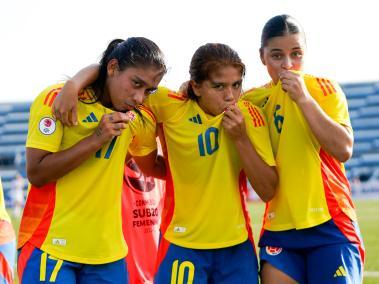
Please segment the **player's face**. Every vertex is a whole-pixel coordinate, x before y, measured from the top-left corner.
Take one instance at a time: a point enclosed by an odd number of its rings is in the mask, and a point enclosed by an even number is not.
[[[234,66],[224,66],[215,71],[210,74],[210,78],[199,84],[192,82],[191,81],[195,94],[199,97],[198,102],[199,105],[205,113],[215,116],[221,114],[227,107],[236,103],[241,93],[242,81],[241,69]]]
[[[302,34],[298,33],[284,36],[274,37],[269,40],[266,46],[262,49],[260,54],[262,62],[267,68],[269,74],[271,78],[276,85],[279,79],[279,74],[284,70],[291,70],[302,71],[304,62],[303,58],[305,51],[306,46],[304,38]]]
[[[109,98],[114,109],[118,111],[126,111],[131,110],[136,106],[142,103],[145,98],[150,94],[156,91],[159,84],[163,76],[162,70],[152,67],[130,67],[120,72],[117,66],[112,70],[108,69],[107,88],[109,94]]]

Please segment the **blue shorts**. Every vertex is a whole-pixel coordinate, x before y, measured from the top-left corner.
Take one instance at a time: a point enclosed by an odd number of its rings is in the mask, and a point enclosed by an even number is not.
[[[306,250],[302,249],[295,250],[293,249],[286,249],[274,247],[262,247],[260,250],[260,259],[261,263],[266,261],[295,280],[299,283],[317,284],[320,283],[326,284],[349,283],[362,283],[362,266],[359,252],[358,245],[350,243],[328,245]]]
[[[92,283],[109,283],[120,284],[128,283],[127,268],[125,258],[111,263],[95,265],[89,264],[84,264],[67,261],[56,258],[27,243],[24,247],[19,250],[18,267],[18,273],[20,281],[20,284],[51,283],[61,284]]]
[[[170,283],[174,284],[183,283],[202,283],[206,284],[211,283],[223,284],[230,283],[247,283],[258,284],[258,266],[256,254],[252,242],[249,240],[243,243],[230,247],[218,249],[191,249],[178,246],[170,243],[164,256],[163,260],[159,263],[158,271],[155,277],[154,283],[160,283],[165,284]]]
[[[358,226],[356,223],[346,219],[342,222],[336,223],[334,219],[314,227],[300,230],[272,231],[263,230],[260,241],[260,258],[261,264],[267,262],[300,283],[362,283],[362,278],[364,255],[364,251]]]

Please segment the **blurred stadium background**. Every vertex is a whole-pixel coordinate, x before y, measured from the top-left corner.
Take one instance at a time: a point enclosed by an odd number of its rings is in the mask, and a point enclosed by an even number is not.
[[[353,126],[355,139],[353,156],[345,165],[352,192],[357,208],[360,225],[366,248],[365,283],[379,283],[379,82],[371,82],[367,83],[341,84],[348,98],[349,110]],[[12,217],[16,231],[18,229],[19,219],[18,212],[14,210],[15,200],[21,196],[11,193],[17,185],[16,181],[18,174],[25,178],[25,144],[28,126],[29,109],[31,102],[0,104],[0,174],[3,186],[6,205]],[[264,207],[262,203],[255,201],[250,204],[250,208],[256,239],[259,234]],[[27,189],[27,182],[17,183],[23,187],[24,194]]]

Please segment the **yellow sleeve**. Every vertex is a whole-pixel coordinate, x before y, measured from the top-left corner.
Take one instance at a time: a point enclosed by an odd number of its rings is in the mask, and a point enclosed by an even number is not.
[[[304,80],[309,92],[314,99],[318,102],[320,106],[330,118],[339,123],[343,125],[349,126],[351,129],[351,125],[346,97],[339,84],[330,80],[323,78],[314,77],[309,75],[305,75]]]
[[[189,99],[187,97],[180,93],[175,92],[165,87],[160,86],[157,91],[153,94],[149,95],[147,99],[144,101],[144,105],[151,110],[156,118],[158,124],[159,123],[164,122],[169,120],[173,120],[178,113],[178,109]]]
[[[151,111],[142,105],[140,108],[139,106],[140,114],[134,112],[130,115],[133,115],[133,120],[129,122],[129,126],[132,133],[133,139],[129,146],[128,151],[132,156],[143,156],[147,155],[153,151],[157,149],[156,136],[156,122],[155,117]]]
[[[248,101],[257,106],[262,107],[265,105],[271,92],[271,88],[268,87],[268,85],[265,85],[265,86],[257,88],[253,88],[247,91],[242,95],[242,99]]]
[[[64,84],[57,84],[59,85],[54,85],[47,88],[36,98],[31,107],[28,128],[28,132],[26,144],[26,147],[35,148],[52,152],[57,152],[60,148],[63,132],[63,127],[61,123],[53,119],[51,109],[51,105]]]
[[[244,100],[240,100],[238,105],[244,115],[247,133],[255,149],[262,159],[270,166],[274,166],[276,165],[274,157],[269,134],[268,125],[265,117],[261,109],[249,102]]]

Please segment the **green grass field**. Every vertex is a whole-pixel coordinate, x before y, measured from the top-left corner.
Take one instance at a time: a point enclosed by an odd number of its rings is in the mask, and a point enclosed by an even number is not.
[[[366,253],[365,268],[366,275],[363,283],[370,284],[379,283],[379,211],[379,199],[369,199],[365,200],[356,200],[354,201],[357,208],[357,212],[359,220],[359,223],[365,246]],[[261,222],[264,210],[264,204],[261,202],[251,202],[249,208],[253,225],[254,238],[257,242],[262,223]],[[371,272],[376,272],[376,276],[372,274]]]
[[[364,240],[366,252],[365,272],[367,272],[363,283],[370,284],[379,283],[379,211],[379,199],[370,199],[366,200],[355,200],[362,235]],[[249,208],[252,220],[255,240],[258,240],[258,236],[261,228],[261,224],[264,208],[264,204],[261,202],[253,202],[249,204]],[[18,229],[19,221],[17,218],[12,220],[16,230]],[[371,272],[376,272],[376,276],[372,274]],[[16,284],[18,283],[16,278]]]

